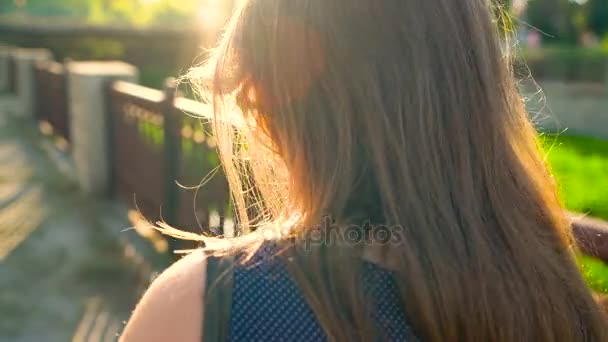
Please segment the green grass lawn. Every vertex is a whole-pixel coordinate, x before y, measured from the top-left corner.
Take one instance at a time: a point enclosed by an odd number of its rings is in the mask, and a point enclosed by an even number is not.
[[[575,212],[585,213],[608,221],[608,141],[585,137],[563,135],[557,136],[545,135],[540,138],[547,155],[549,164],[558,182],[560,196],[566,208]],[[581,257],[582,269],[590,285],[596,290],[608,293],[608,265],[589,257]]]
[[[543,136],[543,141],[551,168],[557,179],[560,189],[560,194],[565,206],[570,210],[583,213],[608,220],[608,141],[584,137],[560,135],[562,136]]]

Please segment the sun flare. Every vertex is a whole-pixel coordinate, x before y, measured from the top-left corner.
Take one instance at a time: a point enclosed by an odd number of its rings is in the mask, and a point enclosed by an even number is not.
[[[202,28],[210,29],[211,28],[216,28],[222,24],[229,10],[228,6],[228,2],[223,0],[205,0],[199,8],[197,12],[197,17],[200,24]]]

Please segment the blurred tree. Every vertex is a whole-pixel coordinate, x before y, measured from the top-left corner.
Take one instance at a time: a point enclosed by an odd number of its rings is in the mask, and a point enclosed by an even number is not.
[[[588,28],[599,36],[601,37],[605,36],[608,32],[608,0],[588,0],[585,6],[585,12],[587,24]]]
[[[581,10],[581,4],[568,0],[529,0],[525,14],[525,20],[528,25],[539,30],[546,35],[546,40],[554,42],[567,43],[574,43],[578,40],[579,31],[575,24],[577,12]],[[603,2],[606,0],[599,0]]]
[[[26,5],[26,12],[37,15],[77,15],[81,16],[87,14],[91,0],[55,0],[51,1],[45,0],[27,0]]]
[[[134,25],[167,24],[184,25],[195,24],[201,15],[201,9],[207,8],[211,10],[221,8],[220,15],[225,15],[232,8],[233,0],[226,0],[219,2],[214,0],[96,0],[20,0],[25,2],[25,10],[28,14],[44,16],[60,16],[79,17],[95,23],[114,23],[118,22],[136,24]],[[15,0],[0,0],[0,12],[15,12]],[[216,14],[208,11],[204,13],[206,18],[212,17]],[[4,1],[10,1],[10,5],[4,5]]]

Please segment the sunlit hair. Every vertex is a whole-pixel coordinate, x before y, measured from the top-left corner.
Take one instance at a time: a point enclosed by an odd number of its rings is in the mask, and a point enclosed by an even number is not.
[[[227,27],[225,35],[206,65],[193,69],[189,76],[215,108],[215,132],[239,223],[252,233],[230,239],[230,245],[244,248],[258,245],[260,231],[281,230],[281,240],[296,247],[282,254],[330,340],[370,340],[379,333],[369,318],[373,307],[366,301],[357,260],[368,255],[395,272],[403,307],[417,335],[426,341],[608,341],[608,328],[575,263],[572,241],[551,177],[538,150],[536,138],[515,85],[511,69],[488,0],[244,0]],[[293,237],[306,235],[327,216],[333,217],[339,229],[369,221],[393,227],[399,244],[321,244],[304,254]],[[204,238],[210,251],[226,247],[220,240]]]

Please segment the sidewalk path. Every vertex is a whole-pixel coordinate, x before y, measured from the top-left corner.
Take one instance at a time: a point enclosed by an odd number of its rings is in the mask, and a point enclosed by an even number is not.
[[[148,283],[152,273],[151,269],[129,244],[120,243],[121,237],[132,232],[120,232],[128,227],[128,222],[113,219],[112,204],[89,198],[80,193],[73,178],[59,167],[49,150],[52,145],[48,138],[42,137],[31,120],[19,119],[13,114],[18,110],[13,97],[0,96],[0,341],[115,341],[135,302]],[[113,227],[108,228],[108,221],[112,222]]]

